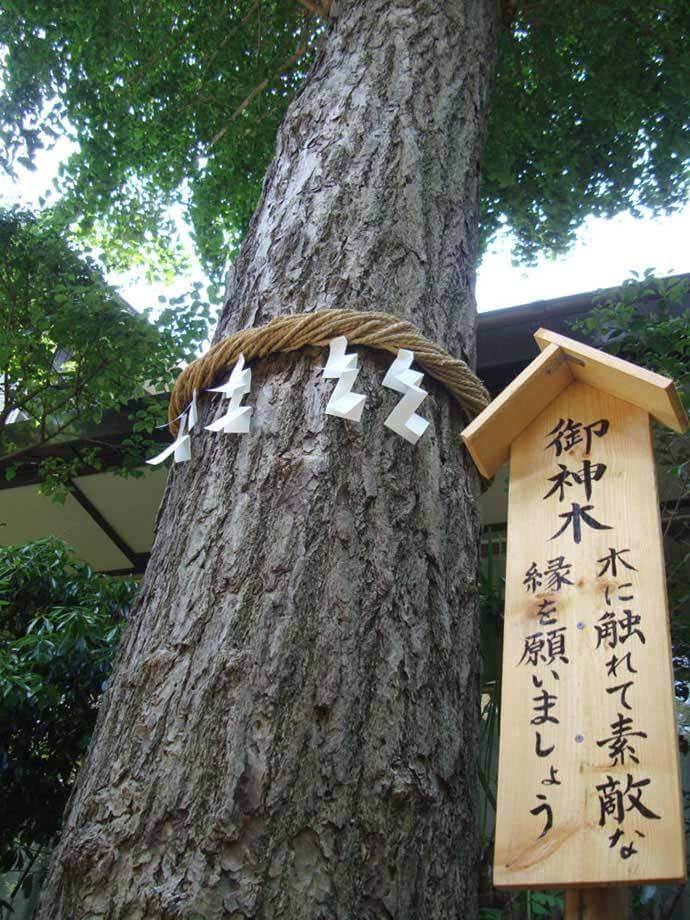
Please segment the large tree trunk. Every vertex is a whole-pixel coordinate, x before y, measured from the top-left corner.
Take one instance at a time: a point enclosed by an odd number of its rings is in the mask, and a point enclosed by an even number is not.
[[[316,349],[256,363],[253,369],[253,432],[242,437],[193,432],[193,461],[172,468],[151,560],[69,811],[38,916],[44,920],[123,918],[440,918],[475,917],[478,849],[474,803],[478,721],[477,513],[475,475],[457,439],[464,420],[444,389],[426,380],[430,395],[421,410],[432,424],[416,448],[382,426],[398,395],[379,386],[390,358],[363,348],[356,390],[369,396],[360,426],[323,414],[333,383],[320,377],[325,352]],[[305,89],[289,109],[256,216],[230,276],[219,335],[290,312],[342,307],[388,311],[405,317],[456,354],[474,360],[474,266],[477,246],[478,166],[486,119],[499,11],[496,0],[335,0],[331,25]],[[202,397],[202,424],[221,411],[219,398]]]

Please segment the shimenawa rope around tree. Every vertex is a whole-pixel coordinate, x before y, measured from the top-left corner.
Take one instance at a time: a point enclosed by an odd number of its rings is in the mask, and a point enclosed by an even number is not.
[[[278,352],[289,352],[308,346],[325,346],[336,336],[346,336],[349,345],[365,345],[395,354],[402,348],[413,351],[415,362],[431,376],[444,385],[471,419],[488,405],[490,398],[487,390],[465,362],[454,357],[421,334],[413,324],[386,313],[338,309],[310,313],[280,316],[263,326],[241,330],[216,343],[207,353],[190,364],[180,375],[174,385],[169,404],[169,428],[173,435],[177,434],[179,417],[191,401],[193,391],[211,387],[223,373],[228,371],[242,353],[247,362]]]

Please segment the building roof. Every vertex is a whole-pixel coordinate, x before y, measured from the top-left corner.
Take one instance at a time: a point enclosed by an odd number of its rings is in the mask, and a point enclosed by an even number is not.
[[[567,336],[573,336],[572,323],[582,319],[596,306],[613,300],[620,296],[621,287],[617,286],[578,294],[480,313],[478,317],[477,341],[478,359],[478,372],[493,397],[502,391],[532,359],[538,355],[539,349],[533,337],[534,333],[542,327]],[[636,307],[641,313],[649,315],[659,309],[660,296],[651,280],[644,294],[636,298]],[[597,348],[605,343],[577,332],[577,338]],[[674,276],[673,280],[685,284],[690,291],[690,273]],[[678,312],[690,309],[690,292],[676,308]]]

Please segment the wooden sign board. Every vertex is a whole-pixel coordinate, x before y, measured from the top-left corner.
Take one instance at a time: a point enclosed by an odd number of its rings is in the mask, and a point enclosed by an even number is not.
[[[644,393],[637,393],[638,406],[609,392],[607,372],[623,373],[628,395],[634,390],[636,367],[547,332],[540,343],[546,349],[499,406],[491,406],[465,431],[471,452],[496,422],[491,412],[508,413],[510,400],[518,400],[526,423],[509,445],[510,464],[506,593],[494,880],[497,887],[534,888],[682,881],[685,877],[685,851],[670,642],[662,544],[649,415]],[[503,446],[494,438],[481,447],[480,460],[499,456]],[[531,415],[523,395],[531,389],[535,395]],[[681,410],[676,416],[679,429],[685,424]]]

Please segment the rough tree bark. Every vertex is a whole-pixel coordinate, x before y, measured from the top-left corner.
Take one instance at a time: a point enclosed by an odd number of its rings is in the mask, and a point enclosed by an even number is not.
[[[429,431],[414,449],[382,426],[398,395],[379,386],[389,358],[363,348],[356,390],[369,396],[360,426],[323,414],[333,383],[321,380],[322,350],[257,363],[253,369],[253,432],[240,438],[194,431],[192,461],[171,471],[148,570],[68,813],[38,914],[42,920],[178,918],[463,918],[476,916],[478,842],[474,808],[478,713],[477,521],[475,476],[457,439],[464,421],[444,390],[427,379]],[[454,353],[474,360],[474,266],[477,247],[478,167],[487,114],[499,13],[497,0],[343,0],[333,3],[331,24],[307,84],[288,112],[256,215],[228,280],[227,299],[218,335],[289,312],[335,307],[384,310],[406,317]],[[202,397],[202,424],[221,411],[219,398]]]

